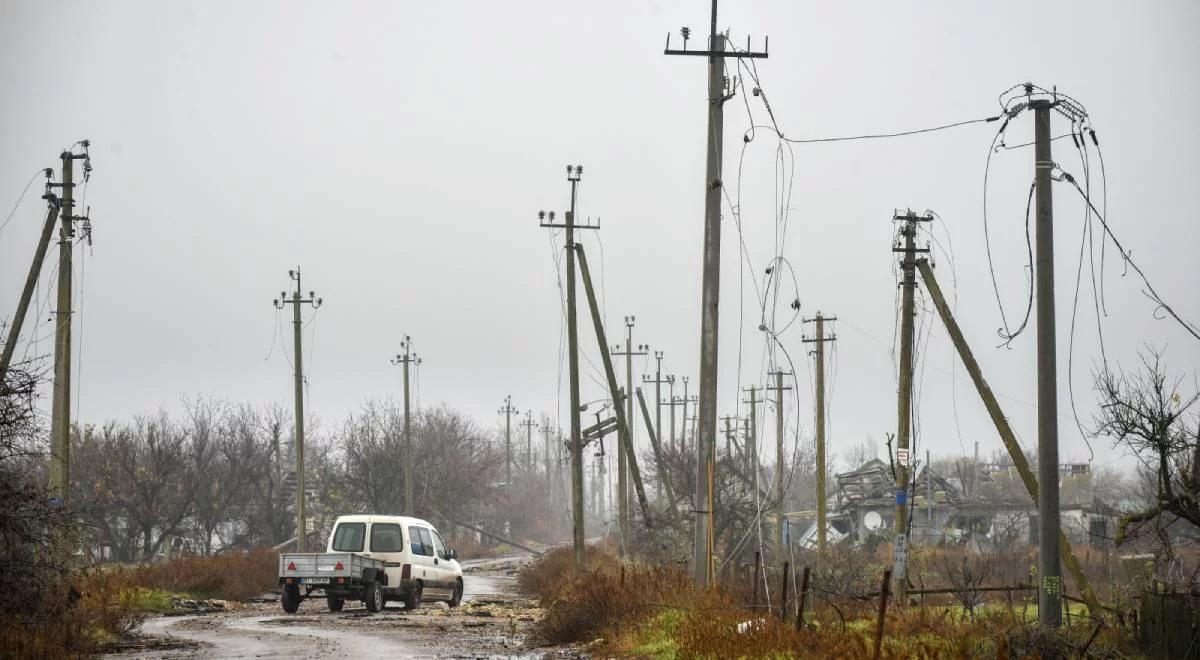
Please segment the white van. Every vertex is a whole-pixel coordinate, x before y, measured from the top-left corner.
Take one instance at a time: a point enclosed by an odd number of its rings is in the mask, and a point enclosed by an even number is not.
[[[353,553],[384,562],[385,579],[381,585],[381,599],[403,601],[405,609],[416,609],[423,600],[441,600],[454,607],[461,603],[463,592],[463,574],[454,549],[448,548],[433,525],[422,519],[400,516],[372,515],[350,515],[338,517],[328,543],[327,553]],[[360,590],[342,589],[332,585],[324,589],[330,610],[339,611],[346,599],[359,600]],[[378,602],[378,609],[382,609],[384,602]]]

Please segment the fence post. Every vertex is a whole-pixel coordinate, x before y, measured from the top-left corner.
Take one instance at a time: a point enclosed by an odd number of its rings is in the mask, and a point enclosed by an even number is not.
[[[788,595],[789,579],[790,563],[786,560],[783,565],[782,575],[781,604],[780,617],[781,621],[786,620],[788,607]]]
[[[808,591],[810,572],[810,568],[806,565],[803,569],[798,604],[798,609],[796,623],[796,627],[798,631],[802,630],[804,625],[804,613]]]
[[[881,596],[875,640],[873,659],[879,660],[881,651],[882,639],[886,613],[887,603],[889,597],[892,572],[890,569],[886,569],[883,574],[881,590]]]

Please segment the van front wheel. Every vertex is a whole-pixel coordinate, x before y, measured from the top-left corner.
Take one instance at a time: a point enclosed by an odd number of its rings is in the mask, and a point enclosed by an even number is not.
[[[450,607],[456,607],[461,604],[463,595],[463,583],[461,579],[457,579],[456,582],[451,600],[448,603]]]

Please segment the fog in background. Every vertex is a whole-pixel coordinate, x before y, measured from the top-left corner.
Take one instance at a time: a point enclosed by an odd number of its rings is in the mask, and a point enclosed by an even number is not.
[[[95,170],[78,213],[90,206],[96,244],[76,248],[77,418],[92,424],[178,406],[183,396],[291,403],[291,312],[271,306],[297,264],[324,306],[304,313],[308,408],[329,432],[367,397],[400,396],[401,371],[390,363],[406,333],[423,359],[418,389],[421,406],[447,404],[491,426],[506,394],[517,408],[567,419],[562,313],[555,264],[563,239],[538,226],[538,209],[563,211],[569,203],[565,164],[584,164],[579,214],[601,219],[603,229],[581,236],[603,300],[611,344],[624,339],[623,316],[637,315],[634,343],[665,351],[664,370],[698,383],[706,80],[704,59],[663,56],[664,37],[687,24],[703,48],[708,2],[522,3],[7,2],[0,7],[0,75],[5,93],[0,124],[0,212],[5,214],[40,167],[59,167],[58,152],[78,139],[90,138]],[[1200,319],[1197,270],[1200,139],[1192,128],[1200,109],[1200,5],[1191,2],[825,3],[724,3],[719,22],[739,47],[770,34],[770,59],[756,61],[758,77],[781,131],[794,139],[902,131],[997,115],[997,94],[1022,81],[1057,87],[1085,104],[1100,138],[1108,186],[1103,198],[1093,150],[1093,199],[1164,298],[1186,319]],[[765,383],[763,313],[756,298],[787,215],[777,319],[782,328],[797,297],[806,318],[820,310],[840,318],[831,369],[830,448],[837,455],[869,438],[879,445],[895,425],[893,208],[934,209],[938,274],[986,375],[1027,449],[1036,441],[1033,329],[1003,349],[983,233],[984,168],[996,122],[889,140],[782,146],[767,129],[742,142],[750,123],[770,124],[761,96],[726,103],[724,183],[743,225],[743,255],[731,205],[724,208],[719,413],[736,414],[740,387]],[[1087,424],[1095,405],[1090,376],[1101,360],[1087,263],[1072,348],[1070,330],[1084,206],[1072,187],[1055,183],[1061,459],[1091,458],[1074,421],[1068,387],[1069,354],[1078,416]],[[917,451],[938,455],[1000,448],[997,436],[935,315],[925,314]],[[1170,321],[1154,320],[1155,306],[1110,248],[1104,282],[1108,315],[1102,322],[1109,363],[1130,366],[1143,346],[1166,347],[1167,363],[1194,388],[1200,345]],[[997,284],[1011,323],[1026,307],[1024,206],[1034,167],[1031,147],[993,154],[987,200]],[[38,179],[0,235],[0,318],[10,319],[44,218]],[[810,359],[799,320],[780,335],[798,374],[788,425],[807,443],[814,427]],[[48,264],[17,355],[51,354],[52,262]],[[581,285],[580,310],[584,402],[606,396]],[[1055,160],[1082,181],[1081,161],[1069,138],[1054,142]],[[1008,129],[1008,146],[1032,140],[1032,114],[1024,113]],[[1117,462],[1116,452],[1102,442],[1094,447],[1096,463]],[[635,375],[653,374],[653,360],[638,358]],[[1054,115],[1054,136],[1068,133],[1067,121]]]

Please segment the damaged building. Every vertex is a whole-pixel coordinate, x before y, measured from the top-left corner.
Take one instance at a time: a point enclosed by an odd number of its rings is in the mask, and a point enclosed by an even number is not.
[[[1000,550],[1038,543],[1038,513],[1016,470],[1011,464],[973,464],[969,461],[956,464],[956,475],[937,474],[929,465],[918,467],[907,496],[913,544],[924,545],[966,545],[980,551]],[[857,469],[835,475],[835,487],[827,502],[827,537],[830,543],[848,542],[860,545],[893,537],[897,491],[891,465],[874,458]],[[1108,547],[1117,526],[1118,512],[1095,496],[1089,464],[1060,464],[1060,515],[1062,528],[1071,543]],[[816,547],[815,511],[788,513],[789,527],[805,530],[797,540],[802,547]]]

